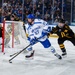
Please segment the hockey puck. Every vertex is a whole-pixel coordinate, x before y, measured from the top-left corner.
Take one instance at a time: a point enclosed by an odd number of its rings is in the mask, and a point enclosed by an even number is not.
[[[4,55],[6,54],[4,53],[3,53]]]

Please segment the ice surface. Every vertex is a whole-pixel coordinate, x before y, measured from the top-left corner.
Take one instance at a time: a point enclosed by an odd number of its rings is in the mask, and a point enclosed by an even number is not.
[[[43,46],[39,43],[38,43],[35,45],[33,47],[35,51],[35,55],[33,60],[27,60],[24,58],[25,54],[26,53],[22,53],[14,59],[13,60],[12,62],[14,63],[9,63],[8,60],[10,59],[9,55],[14,53],[15,52],[20,51],[17,49],[11,49],[9,48],[5,49],[5,54],[6,52],[5,56],[3,53],[0,53],[0,75],[75,75],[75,48],[72,44],[71,42],[67,41],[65,43],[65,46],[67,50],[67,55],[68,53],[67,57],[62,59],[63,60],[59,60],[48,50],[43,48]],[[50,40],[52,44],[55,48],[58,53],[61,54],[61,51],[57,43],[57,39],[55,38],[50,38]]]

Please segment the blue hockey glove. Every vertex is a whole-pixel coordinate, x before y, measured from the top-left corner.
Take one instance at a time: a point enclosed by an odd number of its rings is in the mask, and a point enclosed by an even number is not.
[[[42,31],[42,37],[46,36],[48,34],[46,32]]]
[[[29,40],[31,45],[34,45],[37,41],[37,39],[36,38],[32,38],[32,40],[29,36],[28,39]]]
[[[31,40],[30,37],[27,37],[27,40],[30,41]]]
[[[43,32],[46,33],[50,33],[51,29],[51,27],[46,28],[48,29],[43,29]]]
[[[34,38],[30,40],[30,44],[33,45],[38,41],[36,40],[38,39]]]
[[[51,28],[49,26],[48,29],[43,29],[42,34],[44,36],[49,34],[51,30]]]

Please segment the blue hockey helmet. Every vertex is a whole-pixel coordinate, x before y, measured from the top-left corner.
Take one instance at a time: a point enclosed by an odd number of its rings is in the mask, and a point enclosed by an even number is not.
[[[30,14],[26,17],[29,19],[35,19],[35,16],[32,14]]]

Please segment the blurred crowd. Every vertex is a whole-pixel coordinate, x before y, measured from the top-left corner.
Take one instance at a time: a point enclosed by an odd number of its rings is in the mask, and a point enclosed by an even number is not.
[[[37,18],[41,18],[45,20],[50,23],[52,23],[52,21],[53,19],[55,23],[59,17],[60,19],[61,17],[64,18],[64,14],[62,17],[62,0],[54,0],[54,3],[53,0],[24,0],[24,3],[23,0],[4,0],[3,7],[0,8],[0,16],[4,16],[2,17],[7,19],[5,20],[11,20],[16,21],[21,20],[25,22],[26,20],[26,16],[31,13],[35,14],[36,19]],[[64,12],[68,11],[66,9],[66,4],[64,0],[63,5],[63,12]],[[0,20],[2,19],[1,17]]]

